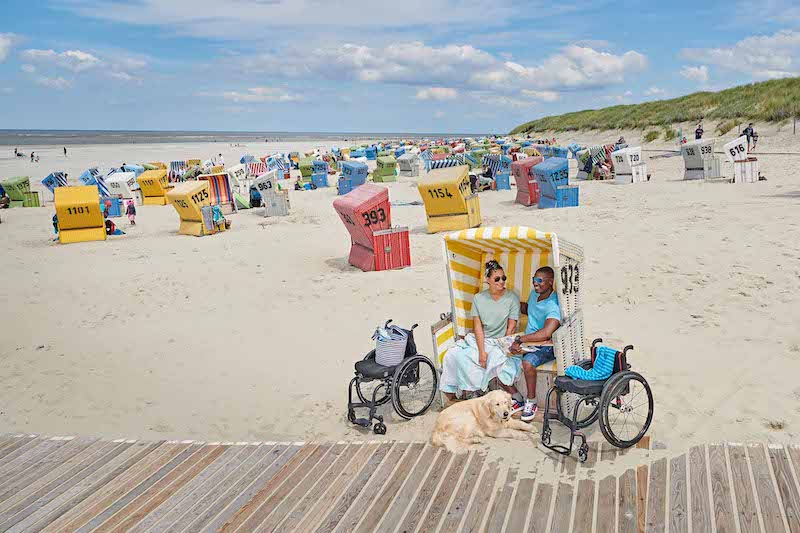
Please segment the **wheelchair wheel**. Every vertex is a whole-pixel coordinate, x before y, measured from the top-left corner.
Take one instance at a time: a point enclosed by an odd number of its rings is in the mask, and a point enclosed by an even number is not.
[[[356,381],[355,385],[356,393],[361,403],[367,403],[372,402],[373,390],[384,382],[378,378],[371,381]],[[376,403],[378,406],[383,405],[390,401],[390,388],[385,386],[376,399]],[[375,350],[371,350],[364,359],[374,359],[375,355]]]
[[[628,448],[634,445],[644,436],[650,425],[653,417],[654,402],[651,390],[648,383],[640,374],[630,371],[625,371],[612,376],[605,385],[600,400],[600,429],[608,442],[619,448]]]
[[[409,419],[421,415],[430,407],[436,396],[438,387],[438,375],[432,362],[425,356],[417,355],[406,359],[398,366],[393,378],[391,398],[394,409],[402,418]]]
[[[576,422],[576,429],[582,429],[588,427],[596,421],[599,415],[599,400],[596,398],[589,400],[589,404],[583,401],[578,409],[578,419]],[[557,412],[560,420],[571,420],[573,415],[573,411],[565,415],[562,410],[561,402],[559,397],[556,402]]]

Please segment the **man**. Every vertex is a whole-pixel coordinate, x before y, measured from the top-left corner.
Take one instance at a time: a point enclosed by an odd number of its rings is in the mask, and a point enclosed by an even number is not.
[[[225,166],[224,158],[223,158],[222,154],[219,154],[218,163],[219,166]]]
[[[695,139],[698,140],[702,139],[702,138],[704,131],[702,127],[702,124],[698,124],[697,128],[695,131]]]
[[[522,343],[538,343],[550,341],[553,334],[560,325],[561,315],[557,295],[554,289],[554,271],[548,266],[538,268],[533,278],[533,288],[526,303],[521,304],[522,311],[528,315],[528,323],[524,335],[517,336],[510,348],[511,353],[521,353],[520,348]],[[536,382],[537,376],[536,367],[555,359],[553,345],[538,346],[534,351],[526,353],[522,356],[522,369],[525,376],[527,387],[527,395],[522,410],[521,421],[532,421],[537,411],[536,394]],[[519,411],[519,406],[515,405],[514,409]]]
[[[748,152],[750,149],[751,142],[753,135],[754,132],[753,127],[753,123],[749,123],[748,127],[741,133],[747,137],[748,148]]]

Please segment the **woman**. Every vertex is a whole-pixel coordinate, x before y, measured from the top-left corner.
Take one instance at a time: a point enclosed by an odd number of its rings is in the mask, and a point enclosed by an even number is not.
[[[506,279],[503,268],[497,261],[493,260],[485,264],[485,280],[488,285],[488,289],[476,294],[473,300],[471,314],[473,322],[473,331],[448,351],[444,359],[440,389],[444,392],[447,398],[452,401],[459,390],[469,393],[485,390],[492,379],[496,377],[505,385],[510,385],[518,372],[518,362],[507,358],[505,352],[496,339],[515,334],[520,312],[520,297],[505,287]]]

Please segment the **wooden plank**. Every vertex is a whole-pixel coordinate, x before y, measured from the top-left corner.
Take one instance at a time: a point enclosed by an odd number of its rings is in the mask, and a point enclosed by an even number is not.
[[[756,507],[756,498],[753,489],[753,485],[750,479],[750,469],[747,465],[747,454],[744,446],[728,446],[728,453],[730,458],[733,489],[736,496],[736,508],[739,519],[739,527],[743,533],[748,533],[762,531],[758,521],[758,507]]]
[[[611,474],[599,482],[597,504],[597,520],[596,531],[601,532],[609,532],[617,530],[617,522],[616,518],[617,502],[616,498],[617,494],[617,478]]]
[[[574,523],[572,527],[573,531],[584,532],[592,532],[594,517],[595,491],[595,484],[593,480],[583,479],[578,482],[576,499]]]
[[[4,492],[0,493],[0,524],[5,519],[1,513],[7,513],[11,509],[23,507],[35,500],[44,495],[70,477],[70,471],[103,449],[118,445],[97,439],[87,439],[84,443],[76,446],[73,456],[63,458],[63,462],[46,473],[42,472],[37,478],[23,488],[21,484],[13,483],[4,488]],[[22,505],[23,500],[29,502]]]
[[[325,474],[334,462],[340,457],[347,447],[346,443],[338,443],[331,446],[320,446],[320,450],[328,449],[317,463],[313,465],[313,469],[301,480],[293,486],[290,493],[280,501],[275,510],[271,513],[266,522],[259,526],[259,530],[264,531],[272,531],[302,499],[306,496]]]
[[[50,448],[54,442],[64,442],[62,441],[52,441],[49,436],[43,436],[34,438],[17,447],[0,461],[0,480],[8,471],[16,469],[20,464],[25,462],[26,458],[32,455],[37,455]]]
[[[725,447],[720,444],[711,444],[708,448],[708,464],[710,472],[711,488],[711,503],[714,508],[714,521],[717,527],[717,533],[732,533],[736,531],[736,521],[733,512],[733,506],[731,498],[731,486],[728,476],[728,465],[725,456]]]
[[[315,506],[334,481],[342,472],[353,459],[365,450],[365,445],[355,443],[347,446],[341,453],[336,460],[312,488],[308,493],[304,495],[299,503],[288,513],[286,518],[275,528],[280,531],[293,531],[306,515],[307,512]]]
[[[3,491],[0,495],[0,502],[9,497],[9,493],[20,494],[30,485],[53,477],[55,472],[59,470],[70,458],[80,454],[85,449],[98,440],[91,438],[76,438],[68,441],[62,441],[64,444],[45,457],[41,458],[24,471],[19,473],[5,482],[0,483]]]
[[[308,508],[298,525],[290,528],[285,525],[279,526],[280,530],[291,530],[296,532],[313,530],[327,514],[362,469],[376,453],[384,453],[385,446],[377,443],[369,443],[362,446],[347,464],[342,464],[340,468],[332,472],[331,480],[321,491]],[[375,463],[370,463],[370,467],[376,467]]]
[[[609,463],[614,461],[617,457],[618,449],[609,443],[607,442],[600,442],[598,444],[600,452],[599,460],[605,463]]]
[[[256,451],[230,471],[225,473],[225,477],[217,482],[210,490],[179,517],[173,518],[173,522],[165,529],[166,523],[157,528],[167,532],[175,532],[187,529],[196,531],[222,511],[239,493],[247,488],[258,476],[265,469],[286,451],[287,445],[266,444],[257,447]]]
[[[760,445],[749,445],[746,450],[749,458],[755,484],[756,493],[758,497],[765,530],[768,533],[785,531],[782,508],[772,476],[764,447]]]
[[[25,453],[29,450],[37,446],[45,440],[43,437],[33,435],[22,437],[15,441],[5,448],[0,451],[0,464],[5,465],[9,464],[19,456]]]
[[[252,444],[246,445],[229,445],[227,449],[217,460],[190,481],[176,493],[132,528],[130,533],[140,533],[157,524],[164,529],[200,499],[211,491],[218,481],[222,479],[249,457],[255,453],[260,447]]]
[[[572,503],[574,491],[573,485],[560,482],[558,485],[552,523],[550,531],[554,533],[569,533],[572,510]]]
[[[472,454],[460,454],[453,457],[450,466],[437,491],[433,498],[425,516],[420,523],[419,532],[434,532],[441,521],[450,500],[464,472],[464,468],[468,460]]]
[[[670,494],[669,529],[670,533],[688,533],[687,488],[686,463],[686,455],[683,454],[670,460]]]
[[[445,515],[443,524],[440,529],[442,531],[456,531],[461,522],[472,494],[477,485],[482,469],[485,458],[485,455],[480,453],[473,453],[469,464],[462,480]]]
[[[302,447],[299,443],[291,445],[279,445],[275,448],[282,448],[282,453],[270,463],[253,469],[254,480],[249,472],[247,477],[248,481],[241,484],[237,484],[238,490],[231,489],[229,496],[220,501],[214,503],[214,507],[220,509],[216,516],[209,514],[212,518],[209,523],[206,518],[201,521],[196,520],[189,529],[202,526],[202,531],[211,532],[221,531],[224,524],[249,501],[267,484]]]
[[[539,484],[536,491],[536,495],[533,504],[528,529],[529,533],[546,533],[549,519],[553,493],[553,486],[548,484]]]
[[[617,530],[621,533],[636,533],[639,529],[639,516],[645,514],[640,506],[640,501],[637,488],[637,474],[635,470],[629,469],[619,478],[618,497],[618,513],[619,517]]]
[[[800,494],[796,483],[795,482],[790,463],[786,450],[781,446],[769,446],[768,451],[773,471],[783,506],[786,519],[789,529],[792,533],[796,533],[800,532]]]
[[[127,442],[96,461],[64,484],[48,496],[49,502],[37,501],[33,512],[26,518],[13,527],[12,531],[20,529],[37,531],[61,517],[101,490],[113,480],[122,475],[130,468],[144,460],[151,454],[159,454],[164,441],[153,443],[140,442],[134,443]],[[21,515],[32,510],[27,509]],[[19,519],[19,514],[12,519]]]
[[[665,531],[666,527],[666,521],[667,471],[667,459],[660,459],[652,463],[648,482],[649,486],[648,490],[646,530],[648,532],[656,533]]]
[[[494,491],[494,487],[499,473],[500,468],[497,462],[493,462],[488,464],[484,470],[480,480],[479,485],[468,507],[464,523],[461,527],[461,531],[466,532],[472,532],[479,531]]]
[[[245,531],[253,530],[267,516],[258,514],[261,507],[304,461],[314,454],[318,447],[315,443],[302,446],[270,479],[225,522],[220,529],[224,531],[233,531],[242,526]]]
[[[491,505],[486,526],[489,531],[501,531],[505,522],[505,518],[516,486],[518,470],[516,467],[510,467],[507,472],[505,479],[505,483],[500,487],[496,487],[496,493]]]
[[[574,476],[576,472],[578,460],[577,460],[576,456],[567,456],[561,455],[560,458],[562,462],[562,466],[561,473],[570,476]]]
[[[535,478],[524,478],[519,480],[517,490],[509,512],[508,522],[506,527],[506,531],[513,532],[523,531],[528,517],[532,497],[534,492]]]
[[[114,531],[119,532],[128,531],[148,514],[157,508],[172,495],[224,453],[229,446],[215,445],[202,446],[199,451],[177,466],[138,497],[104,523],[97,531]]]
[[[108,516],[135,495],[147,485],[148,481],[177,459],[183,460],[185,454],[194,452],[187,443],[175,443],[165,449],[164,453],[149,462],[143,462],[133,467],[119,480],[112,481],[107,488],[99,492],[96,497],[88,499],[89,504],[79,506],[74,513],[68,513],[58,527],[58,531],[78,529],[86,525],[90,525],[89,529],[99,526]],[[56,526],[51,524],[45,531],[53,530]]]
[[[453,455],[446,451],[442,451],[435,460],[433,465],[427,474],[413,502],[409,507],[409,511],[404,517],[400,527],[400,531],[414,531],[417,525],[421,520],[423,512],[427,507],[440,481],[452,459]]]
[[[646,525],[647,513],[647,507],[649,480],[649,465],[641,465],[636,468],[637,514],[637,522],[636,531],[640,533],[644,533]]]
[[[691,498],[691,522],[693,531],[712,531],[712,526],[711,506],[709,498],[709,489],[705,448],[701,446],[691,447],[689,454],[689,479]]]
[[[312,453],[296,468],[291,473],[281,485],[269,497],[253,516],[249,520],[255,523],[259,524],[264,521],[291,492],[298,486],[311,470],[313,470],[319,463],[321,459],[327,455],[331,448],[331,444],[308,445],[313,447]],[[299,453],[291,459],[294,461]]]

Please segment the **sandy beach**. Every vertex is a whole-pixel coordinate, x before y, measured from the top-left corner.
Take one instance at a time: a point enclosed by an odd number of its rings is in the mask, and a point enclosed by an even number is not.
[[[346,394],[354,363],[370,350],[373,328],[391,317],[400,325],[420,324],[416,340],[421,353],[432,354],[430,327],[449,306],[440,235],[427,235],[423,206],[393,206],[393,223],[411,227],[412,268],[368,274],[348,265],[349,236],[332,208],[336,188],[291,193],[291,216],[265,220],[259,208],[232,215],[232,231],[203,238],[176,235],[179,219],[173,207],[139,206],[136,228],[120,222],[127,235],[103,241],[62,246],[51,241],[53,207],[0,211],[0,272],[0,332],[0,433],[85,434],[112,437],[226,440],[329,440],[374,438],[346,422]],[[800,269],[798,155],[768,155],[800,152],[800,139],[788,127],[760,127],[759,160],[766,182],[739,185],[684,182],[682,158],[651,158],[676,146],[662,142],[644,145],[651,182],[624,186],[600,182],[580,182],[580,208],[540,210],[513,204],[515,191],[483,192],[480,197],[483,225],[524,225],[553,232],[583,246],[587,257],[585,307],[586,334],[614,345],[635,344],[631,362],[650,382],[657,406],[650,434],[672,449],[719,441],[793,442],[800,434],[800,388],[795,375],[800,363]],[[0,146],[0,178],[29,174],[37,187],[51,170],[67,171],[73,182],[86,167],[223,155],[229,166],[247,152],[255,155],[330,146],[313,142],[262,143],[236,147],[220,143],[71,145],[66,159],[60,146],[25,146],[41,156],[38,164],[13,156],[14,146]],[[427,440],[439,405],[424,416],[405,423],[385,408],[391,439]],[[611,142],[623,134],[631,145],[639,145],[642,132],[606,132],[545,135],[586,145]],[[388,185],[392,202],[419,200],[415,179],[402,178]],[[596,425],[588,430],[591,440],[603,440]],[[542,451],[529,443],[513,443],[515,448]],[[724,174],[732,175],[731,164],[723,163]]]

